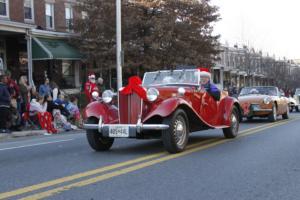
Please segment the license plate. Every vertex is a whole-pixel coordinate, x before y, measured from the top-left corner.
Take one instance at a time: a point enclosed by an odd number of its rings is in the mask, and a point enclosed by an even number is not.
[[[129,137],[129,127],[127,126],[113,126],[109,127],[109,137]]]
[[[252,107],[254,111],[256,111],[260,109],[260,106],[258,105],[253,105]]]

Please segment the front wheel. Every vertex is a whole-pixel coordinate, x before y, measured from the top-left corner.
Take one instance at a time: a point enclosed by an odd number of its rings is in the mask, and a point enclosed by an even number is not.
[[[277,108],[275,104],[274,104],[272,108],[272,113],[269,114],[268,118],[270,122],[275,122],[277,119]]]
[[[186,113],[181,109],[177,109],[172,115],[168,117],[163,120],[163,124],[167,124],[170,127],[166,130],[162,131],[162,139],[165,149],[170,153],[175,153],[182,152],[185,148],[187,144],[188,140],[189,130],[189,126]]]
[[[287,107],[286,114],[285,112],[282,116],[283,119],[289,119],[289,114],[290,110],[288,105]]]
[[[233,107],[230,118],[230,127],[226,128],[223,129],[223,133],[226,139],[227,138],[234,138],[238,135],[239,127],[239,113],[237,108],[235,107]]]
[[[87,138],[88,142],[92,149],[93,149],[96,151],[105,151],[109,150],[112,146],[114,141],[114,138],[108,138],[102,137],[98,131],[99,130],[87,130]],[[97,124],[97,119],[95,118],[89,118],[87,121],[88,124]]]

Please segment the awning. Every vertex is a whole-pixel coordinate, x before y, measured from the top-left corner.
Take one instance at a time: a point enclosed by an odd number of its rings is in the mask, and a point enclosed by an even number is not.
[[[79,52],[78,50],[68,44],[65,40],[57,39],[53,39],[37,37],[33,37],[32,40],[32,59],[35,60],[50,60],[54,59],[59,60],[81,60],[83,57]]]

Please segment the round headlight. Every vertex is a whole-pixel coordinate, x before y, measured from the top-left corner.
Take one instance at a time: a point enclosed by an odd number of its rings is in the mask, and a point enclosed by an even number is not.
[[[99,96],[99,92],[95,91],[93,92],[92,93],[92,98],[96,100]]]
[[[266,104],[270,104],[271,100],[272,101],[271,97],[265,97],[264,100],[265,105]]]
[[[107,90],[103,92],[102,95],[102,100],[106,103],[110,103],[112,101],[114,94],[111,90]]]
[[[148,101],[152,102],[156,100],[157,100],[157,99],[159,95],[159,91],[157,89],[153,88],[149,88],[147,91],[147,97]]]
[[[179,87],[181,88],[178,88],[178,93],[181,97],[182,96],[185,94],[185,89],[183,87]]]

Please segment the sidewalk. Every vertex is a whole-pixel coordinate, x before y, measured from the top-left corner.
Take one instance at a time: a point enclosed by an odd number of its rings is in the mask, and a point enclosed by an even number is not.
[[[9,134],[0,134],[0,141],[2,141],[6,139],[22,137],[34,136],[38,136],[43,135],[48,132],[45,130],[25,130],[27,131],[23,131],[13,132]],[[84,131],[81,129],[77,129],[79,130],[74,130],[70,131],[60,132],[56,134],[53,135],[57,135],[67,133],[76,133]]]

